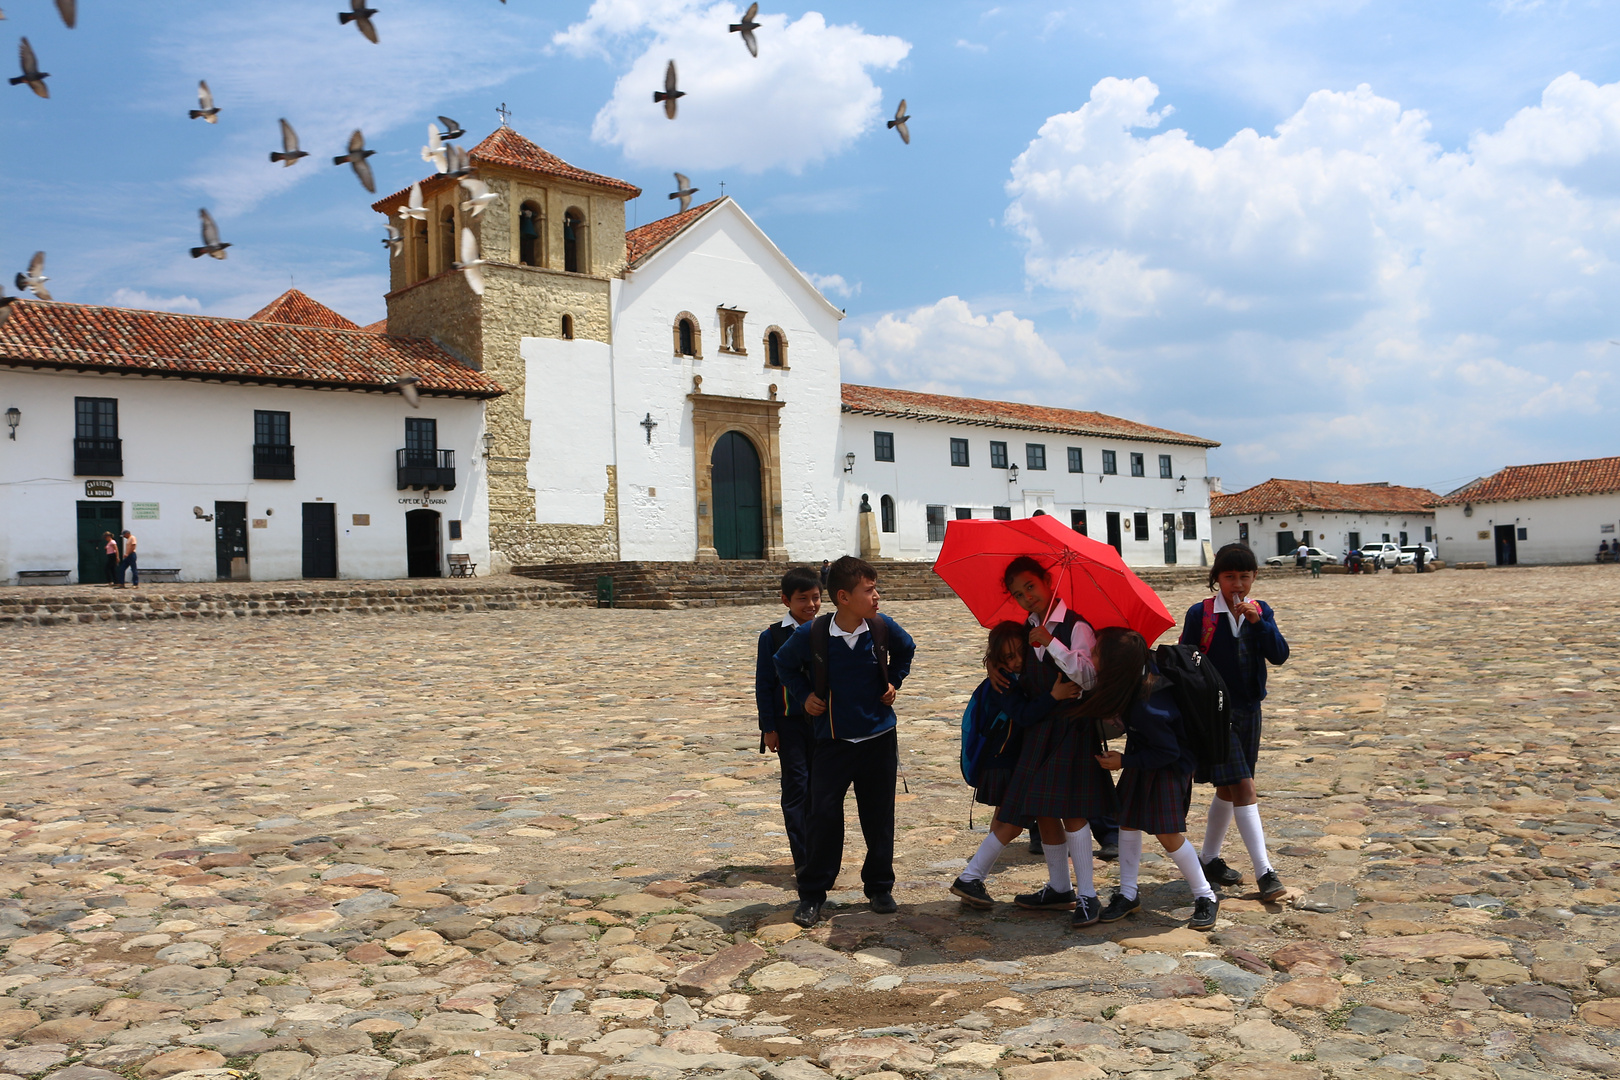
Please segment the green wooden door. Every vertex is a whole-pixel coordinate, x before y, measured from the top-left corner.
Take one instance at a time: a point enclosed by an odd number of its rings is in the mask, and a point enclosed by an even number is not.
[[[107,574],[104,533],[111,532],[116,538],[122,531],[122,502],[97,500],[93,501],[78,501],[77,508],[78,579],[81,584],[108,584],[110,579]]]
[[[714,503],[714,541],[720,559],[762,559],[764,555],[760,460],[754,445],[744,436],[735,431],[725,433],[716,444],[712,457],[712,488]]]

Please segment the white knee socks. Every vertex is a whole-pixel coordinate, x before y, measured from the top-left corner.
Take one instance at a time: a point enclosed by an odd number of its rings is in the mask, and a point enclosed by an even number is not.
[[[1044,855],[1049,871],[1049,887],[1056,892],[1066,893],[1072,890],[1069,871],[1068,850],[1066,840],[1060,840],[1053,842],[1046,841],[1043,836]]]
[[[1081,896],[1096,896],[1093,871],[1093,837],[1089,823],[1078,831],[1067,833],[1067,849],[1074,868],[1077,893]]]
[[[1201,859],[1206,863],[1220,855],[1226,833],[1233,820],[1234,814],[1234,804],[1216,796],[1212,800],[1208,814],[1206,830],[1202,846]]]
[[[1118,842],[1119,850],[1119,890],[1126,899],[1135,900],[1138,895],[1138,881],[1142,849],[1142,832],[1133,830],[1120,830]]]
[[[1198,855],[1190,843],[1185,841],[1174,852],[1167,852],[1187,881],[1195,898],[1215,899],[1215,895],[1202,869]]]
[[[1235,807],[1233,811],[1237,827],[1242,837],[1251,859],[1256,879],[1273,870],[1267,853],[1265,837],[1259,814],[1257,805],[1251,805]]]
[[[991,831],[986,836],[960,877],[967,881],[982,881],[985,877],[1006,845]]]

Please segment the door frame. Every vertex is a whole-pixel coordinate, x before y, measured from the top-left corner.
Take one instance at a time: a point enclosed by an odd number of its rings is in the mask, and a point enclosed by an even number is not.
[[[707,394],[696,388],[687,398],[692,406],[693,439],[697,534],[696,561],[720,561],[714,542],[713,492],[711,466],[715,445],[726,432],[736,431],[749,439],[760,458],[764,558],[771,561],[786,561],[788,557],[784,541],[780,439],[780,411],[785,403],[776,399],[773,384],[769,401]]]
[[[418,577],[424,580],[436,577],[441,578],[445,576],[444,561],[444,518],[442,512],[426,507],[415,507],[407,511],[405,516],[406,534],[407,578]],[[435,573],[431,575],[414,575],[411,571],[411,522],[414,515],[432,515],[434,535]]]
[[[1106,526],[1106,542],[1122,556],[1123,538],[1122,512],[1108,511],[1105,518]]]
[[[222,507],[229,506],[240,506],[242,510],[243,557],[249,575],[245,580],[251,580],[251,558],[250,524],[248,513],[248,502],[239,500],[216,500],[214,504],[216,581],[238,580],[230,576],[229,567],[223,577],[219,572],[220,548],[220,530],[224,527]]]
[[[1176,513],[1163,512],[1161,518],[1163,535],[1163,552],[1166,565],[1176,565],[1179,524]]]
[[[120,538],[123,528],[123,501],[115,499],[75,499],[75,547],[78,558],[75,570],[78,576],[78,584],[99,584],[103,582],[88,582],[84,580],[84,550],[79,541],[80,508],[84,506],[112,506],[118,508],[118,521],[116,527],[110,530],[102,526],[102,531],[111,531],[116,539]],[[97,537],[97,547],[91,564],[99,567],[105,567],[105,552]],[[123,546],[120,539],[120,552]]]
[[[300,519],[300,577],[304,580],[338,580],[340,576],[339,568],[338,531],[336,504],[323,501],[301,503]],[[332,530],[331,541],[331,575],[311,575],[307,573],[309,563],[308,520],[310,507],[325,507],[330,514]]]
[[[1506,525],[1495,525],[1493,531],[1495,566],[1510,566],[1517,565],[1517,524]]]

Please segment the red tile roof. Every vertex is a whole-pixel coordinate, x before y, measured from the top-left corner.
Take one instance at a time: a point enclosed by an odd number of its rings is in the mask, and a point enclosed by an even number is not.
[[[387,334],[387,319],[385,318],[359,328],[365,332],[376,334]]]
[[[631,268],[652,254],[706,214],[728,196],[722,197],[628,231],[625,236],[627,264]]]
[[[1080,435],[1128,438],[1137,440],[1206,447],[1219,446],[1219,442],[1150,426],[1096,412],[1070,410],[1008,402],[972,399],[850,384],[842,384],[842,411],[848,413]]]
[[[422,395],[492,398],[505,392],[497,382],[461,363],[429,341],[377,335],[359,330],[340,330],[102,306],[17,299],[10,306],[11,316],[0,324],[0,366],[164,376],[188,379],[327,388],[388,390],[400,374],[417,374]]]
[[[1430,514],[1428,507],[1437,496],[1427,489],[1397,486],[1385,483],[1351,484],[1273,478],[1240,492],[1211,497],[1210,512],[1212,517],[1311,512]]]
[[[361,329],[358,325],[311,298],[296,288],[292,288],[249,317],[249,321],[267,322],[348,330]]]
[[[1489,502],[1604,494],[1620,491],[1620,457],[1603,458],[1507,467],[1492,475],[1476,481],[1433,501],[1434,506],[1462,504],[1466,502]]]
[[[469,151],[469,157],[474,165],[480,162],[512,168],[585,185],[609,189],[620,193],[627,199],[638,197],[642,190],[625,181],[577,168],[509,128],[500,127]],[[380,213],[391,214],[410,193],[408,187],[375,201],[371,208]],[[425,195],[457,182],[440,174],[433,174],[421,180]]]

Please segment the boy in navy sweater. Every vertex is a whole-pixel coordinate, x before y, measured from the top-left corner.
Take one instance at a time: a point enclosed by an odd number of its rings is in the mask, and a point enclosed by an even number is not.
[[[864,890],[874,912],[887,915],[898,910],[893,898],[894,792],[898,766],[894,697],[909,672],[915,649],[914,641],[894,620],[880,614],[876,570],[864,560],[846,555],[831,565],[827,584],[837,611],[800,626],[774,656],[781,684],[814,721],[815,743],[811,771],[810,848],[807,862],[798,871],[799,904],[792,918],[800,927],[814,926],[842,865],[844,834],[843,800],[853,784],[867,855],[861,872]]]
[[[783,687],[774,662],[774,655],[798,627],[813,620],[820,610],[821,590],[817,572],[808,568],[793,568],[784,575],[781,585],[781,599],[788,612],[782,620],[762,631],[758,640],[755,687],[762,753],[767,750],[778,754],[781,772],[781,805],[795,871],[806,863],[809,848],[808,827],[811,763],[814,741],[812,719],[805,714],[801,700],[793,699]]]

